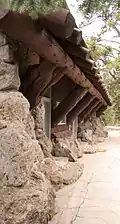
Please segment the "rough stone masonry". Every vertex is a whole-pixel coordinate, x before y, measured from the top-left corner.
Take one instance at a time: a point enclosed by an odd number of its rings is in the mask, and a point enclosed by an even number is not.
[[[54,201],[55,197],[54,190],[51,184],[49,179],[45,176],[44,171],[45,170],[44,166],[42,167],[43,173],[40,167],[44,159],[44,155],[42,149],[38,143],[36,139],[34,128],[34,122],[33,118],[30,113],[30,106],[27,100],[18,90],[20,85],[20,81],[18,73],[18,69],[17,65],[11,64],[6,62],[6,60],[1,60],[0,63],[0,223],[3,224],[39,224],[46,224],[53,215],[54,211]],[[1,34],[0,37],[0,55],[4,56],[4,52],[5,46],[9,49],[5,36]]]

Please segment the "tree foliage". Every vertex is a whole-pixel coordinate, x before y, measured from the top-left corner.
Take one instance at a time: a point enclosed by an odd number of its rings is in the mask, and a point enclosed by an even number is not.
[[[65,0],[1,0],[0,5],[2,5],[8,9],[16,11],[21,12],[27,11],[31,17],[36,18],[41,14],[45,14],[57,9],[60,7],[62,7],[67,8],[67,4]]]
[[[88,23],[89,23],[95,20],[95,18],[97,18],[102,19],[102,20],[104,23],[102,32],[104,33],[107,31],[112,30],[116,31],[118,37],[119,36],[120,38],[120,4],[120,0],[87,0],[83,0],[81,4],[79,6],[80,11],[82,12],[87,22]],[[79,0],[78,1],[79,3]]]
[[[91,37],[87,42],[88,45],[91,50],[92,54],[92,55],[97,62],[100,69],[100,72],[103,79],[108,88],[108,90],[112,98],[113,103],[112,107],[110,107],[105,111],[105,115],[104,117],[106,124],[117,125],[115,124],[120,125],[120,56],[119,54],[115,55],[114,54],[112,47],[112,46],[101,45],[97,42],[97,38],[93,37]]]
[[[82,25],[88,25],[97,20],[98,22],[98,20],[102,21],[102,27],[100,33],[95,36],[90,37],[88,41],[88,44],[92,52],[92,54],[94,58],[97,62],[100,68],[100,71],[105,83],[107,84],[109,92],[112,98],[113,102],[113,103],[112,107],[109,107],[105,112],[105,120],[106,124],[120,124],[120,47],[119,49],[120,43],[120,0],[87,0],[83,0],[79,7],[79,9],[83,14],[84,16],[84,20]],[[107,41],[107,45],[105,44],[104,39],[104,34],[110,31],[114,31],[115,34],[114,39],[108,40]],[[114,43],[119,44],[117,45],[113,45]]]

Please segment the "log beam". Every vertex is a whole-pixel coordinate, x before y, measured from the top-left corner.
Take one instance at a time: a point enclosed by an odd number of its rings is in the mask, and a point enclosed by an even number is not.
[[[85,119],[84,117],[84,122],[85,122],[91,118],[89,117],[93,117],[91,116],[96,113],[96,112],[102,105],[102,103],[98,103],[94,109],[93,107],[93,109]]]
[[[77,105],[68,113],[67,118],[67,123],[69,124],[81,113],[82,113],[83,110],[93,101],[95,97],[88,93],[87,92],[86,96],[83,97],[81,101],[79,101]]]
[[[76,45],[80,45],[80,44],[82,40],[82,31],[78,30],[80,29],[74,28],[74,30],[72,34],[68,39],[67,37],[67,41],[68,41]]]
[[[98,99],[95,98],[88,106],[89,107],[87,107],[82,111],[83,112],[79,114],[79,122],[83,121],[84,120],[88,117],[91,112],[93,112],[94,109],[99,103]]]
[[[39,104],[41,98],[48,89],[55,84],[64,76],[65,72],[64,73],[65,69],[63,68],[57,68],[56,65],[53,64],[47,61],[43,60],[41,64],[36,66],[30,66],[27,71],[23,78],[21,80],[21,85],[20,90],[26,97],[29,100],[31,107],[35,106]]]
[[[60,122],[66,114],[68,114],[71,109],[85,96],[87,92],[87,90],[83,88],[76,87],[61,103],[52,111],[52,127],[56,124]]]
[[[90,50],[87,48],[81,46],[77,46],[69,42],[63,41],[59,41],[60,45],[63,47],[64,51],[71,55],[71,56],[75,56],[82,59],[86,60],[89,59],[90,55]]]
[[[57,83],[58,82],[59,82],[61,78],[65,75],[65,68],[55,68],[55,70],[53,72],[51,80],[49,81],[47,85],[46,85],[41,93],[39,92],[38,96],[37,97],[35,102],[35,106],[39,104],[41,99],[41,96],[43,96],[47,90]]]
[[[49,62],[44,60],[40,65],[33,67],[33,69],[28,69],[26,73],[21,81],[22,84],[21,85],[20,91],[23,93],[30,103],[31,107],[35,106],[35,102],[38,97],[44,95],[42,94],[45,88],[51,80],[52,79],[52,75],[55,69],[56,69],[56,65],[53,64]]]
[[[14,39],[22,42],[29,48],[40,55],[40,56],[49,61],[50,61],[60,67],[66,68],[66,72],[65,75],[66,75],[79,85],[80,85],[85,88],[88,88],[88,91],[93,95],[97,97],[105,105],[107,104],[106,103],[101,94],[94,87],[91,83],[74,63],[70,57],[64,52],[60,45],[56,42],[54,38],[44,30],[38,31],[34,23],[29,16],[13,12],[8,12],[8,13],[4,18],[0,20],[0,29],[1,29],[10,37]],[[16,30],[17,32],[14,31]]]
[[[53,36],[63,39],[69,38],[71,35],[73,36],[75,35],[75,31],[73,35],[74,28],[76,25],[74,17],[72,15],[69,10],[62,8],[45,16],[41,15],[37,23],[37,26],[40,27],[44,28],[50,32]]]
[[[76,64],[82,68],[88,70],[86,69],[93,70],[94,68],[95,62],[94,61],[90,59],[84,60],[77,57],[72,57],[73,61],[75,61]]]

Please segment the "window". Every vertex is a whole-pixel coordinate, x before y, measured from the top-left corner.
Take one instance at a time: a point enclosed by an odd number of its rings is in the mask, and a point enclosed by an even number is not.
[[[62,125],[67,123],[67,117],[65,116],[64,115],[63,120],[61,120],[58,124],[58,125]],[[56,102],[56,108],[60,103],[61,102]]]
[[[44,117],[44,131],[47,137],[50,138],[51,138],[51,99],[47,97],[43,97],[44,103],[45,112]]]

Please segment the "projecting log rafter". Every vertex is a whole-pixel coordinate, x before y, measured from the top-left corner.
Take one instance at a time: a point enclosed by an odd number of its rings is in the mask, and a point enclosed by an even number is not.
[[[86,96],[84,96],[80,102],[78,102],[76,106],[68,113],[67,118],[67,123],[69,124],[81,113],[82,113],[83,110],[94,100],[95,96],[90,95],[92,94],[87,93]]]
[[[102,103],[98,103],[94,109],[93,107],[93,109],[85,119],[84,117],[84,122],[85,122],[90,119],[90,116],[91,118],[94,113],[95,115],[97,111],[102,105]]]
[[[106,106],[106,103],[102,96],[99,92],[94,86],[85,76],[80,70],[70,57],[66,54],[74,55],[80,58],[86,59],[90,57],[90,53],[85,44],[83,38],[81,41],[81,32],[74,29],[76,25],[74,19],[68,10],[62,9],[62,11],[59,11],[47,16],[42,16],[38,22],[33,22],[31,18],[27,15],[13,12],[8,12],[5,17],[0,20],[0,29],[4,31],[7,35],[13,39],[24,43],[26,47],[35,52],[46,60],[54,64],[58,67],[65,68],[65,75],[66,75],[79,85],[85,88],[93,95],[97,98]],[[61,38],[61,44],[64,48],[64,50],[52,36],[43,29],[43,27],[47,29],[52,35],[56,37]],[[73,41],[77,42],[78,39],[80,41],[80,45],[76,46]],[[63,39],[68,38],[68,43],[66,45]],[[59,32],[56,32],[56,26],[58,30],[59,28]],[[92,68],[91,72],[94,72],[94,68]],[[51,23],[54,26],[50,26]],[[16,30],[18,32],[13,32]],[[74,35],[76,31],[76,36]],[[83,43],[85,45],[82,45],[82,41]],[[40,92],[36,95],[38,96]],[[62,31],[63,28],[63,33]]]
[[[88,117],[91,112],[93,112],[95,108],[99,103],[98,99],[95,98],[82,112],[82,113],[79,114],[79,121],[83,121],[84,120]]]
[[[80,44],[82,40],[82,31],[78,30],[80,29],[74,28],[74,30],[72,34],[68,39],[67,37],[67,41],[68,41],[76,45],[80,45]]]
[[[70,11],[63,8],[61,8],[61,9],[50,14],[45,16],[42,15],[37,22],[37,28],[42,27],[49,31],[53,36],[63,39],[69,38],[72,34],[74,30],[75,25],[76,26],[74,17],[71,15]]]
[[[76,104],[86,95],[87,91],[87,89],[77,87],[60,103],[52,112],[52,126],[60,122],[65,115],[74,107],[75,107]]]
[[[79,69],[73,62],[70,58],[63,50],[60,46],[54,39],[51,35],[48,34],[45,30],[37,31],[32,20],[26,15],[21,15],[17,13],[9,12],[5,17],[5,18],[0,21],[0,28],[8,35],[12,38],[16,40],[21,41],[34,51],[44,58],[56,64],[61,67],[66,67],[68,68],[68,72],[66,72],[66,76],[67,75],[71,78],[78,84],[88,88],[91,93],[97,95],[98,99],[100,97],[101,100],[106,104],[102,97],[99,93],[94,87],[85,77]],[[14,30],[18,30],[18,32],[14,32]],[[19,30],[17,29],[19,26]]]
[[[27,98],[29,100],[31,107],[32,107],[39,103],[41,98],[47,90],[49,88],[61,79],[64,75],[64,69],[58,68],[57,69],[56,65],[44,60],[40,65],[29,67],[26,73],[22,79],[22,81],[21,79],[22,84],[20,89]]]

